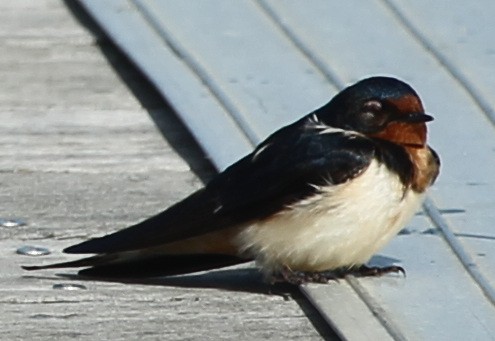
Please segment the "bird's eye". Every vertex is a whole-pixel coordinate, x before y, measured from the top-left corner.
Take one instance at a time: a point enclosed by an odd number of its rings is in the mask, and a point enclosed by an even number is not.
[[[358,122],[364,131],[368,131],[370,132],[374,130],[380,129],[386,124],[388,119],[388,115],[386,111],[385,111],[381,102],[376,100],[369,100],[363,104],[361,108],[358,113]]]
[[[363,109],[369,111],[377,112],[382,110],[382,105],[380,101],[375,100],[371,100],[366,102],[363,104]]]

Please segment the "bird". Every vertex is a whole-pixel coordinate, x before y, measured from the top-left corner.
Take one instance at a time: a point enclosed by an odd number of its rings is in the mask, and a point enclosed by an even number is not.
[[[355,273],[366,275],[379,275],[390,272],[405,272],[401,266],[369,267],[365,264],[396,235],[419,209],[427,191],[439,175],[440,163],[438,155],[427,143],[427,123],[434,119],[425,111],[419,95],[410,85],[394,77],[376,76],[363,79],[337,93],[328,103],[271,134],[250,153],[216,175],[202,188],[158,214],[139,223],[110,234],[82,242],[64,249],[68,254],[94,254],[78,260],[45,265],[22,266],[27,270],[73,267],[84,268],[77,273],[82,276],[113,278],[168,276],[218,268],[254,260],[268,281],[298,284],[309,282],[327,282],[338,274]]]

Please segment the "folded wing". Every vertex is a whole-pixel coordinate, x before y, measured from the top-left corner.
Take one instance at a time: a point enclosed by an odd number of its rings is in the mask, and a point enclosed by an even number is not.
[[[228,228],[245,225],[252,221],[264,218],[281,210],[289,205],[315,193],[315,185],[342,183],[359,175],[369,164],[375,152],[375,145],[370,139],[356,135],[351,135],[342,131],[319,130],[297,122],[280,130],[259,145],[257,149],[219,174],[204,188],[198,191],[159,214],[135,225],[109,235],[72,246],[63,251],[70,253],[115,253],[154,247]]]

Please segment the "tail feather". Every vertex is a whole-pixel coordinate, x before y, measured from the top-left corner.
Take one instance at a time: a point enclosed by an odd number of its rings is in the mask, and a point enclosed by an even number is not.
[[[251,260],[228,255],[210,254],[205,255],[188,255],[156,256],[143,259],[134,259],[124,262],[109,264],[93,267],[79,271],[80,275],[95,277],[116,278],[136,278],[178,275],[214,269],[229,266],[246,262]]]
[[[31,271],[34,270],[50,269],[59,268],[67,268],[88,267],[97,266],[101,264],[105,264],[114,261],[118,259],[118,254],[112,255],[99,255],[88,257],[73,261],[63,262],[45,265],[33,266],[20,266],[25,270]]]
[[[78,275],[103,278],[137,278],[178,275],[224,267],[247,262],[251,260],[234,256],[218,254],[210,254],[170,255],[151,255],[144,257],[138,257],[132,258],[126,257],[120,260],[117,254],[99,255],[74,261],[46,265],[38,266],[21,266],[26,270],[33,270],[76,267],[88,267],[87,269],[79,270]]]

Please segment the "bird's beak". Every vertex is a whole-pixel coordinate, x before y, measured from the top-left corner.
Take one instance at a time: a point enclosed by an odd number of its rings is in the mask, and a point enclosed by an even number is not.
[[[412,112],[405,115],[402,115],[396,118],[396,121],[400,122],[413,123],[420,123],[432,121],[434,118],[431,116],[422,112]]]

